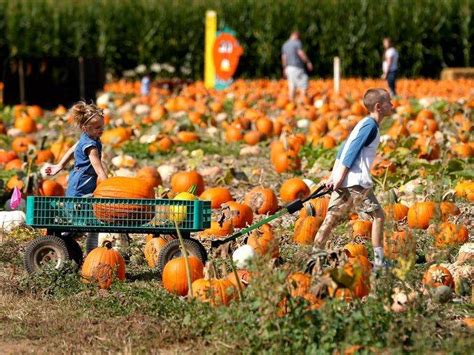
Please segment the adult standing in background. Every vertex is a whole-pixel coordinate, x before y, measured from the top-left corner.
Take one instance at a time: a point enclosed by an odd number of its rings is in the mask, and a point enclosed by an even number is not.
[[[289,38],[283,45],[281,51],[281,58],[284,74],[288,81],[289,99],[294,102],[296,89],[300,90],[301,99],[304,100],[308,85],[308,76],[305,69],[312,71],[313,67],[311,62],[302,48],[299,32],[295,31],[291,33]]]
[[[396,80],[398,67],[398,63],[399,55],[397,51],[393,46],[391,38],[387,37],[383,39],[384,52],[383,69],[382,79],[386,79],[390,90],[390,94],[392,97],[396,96]]]

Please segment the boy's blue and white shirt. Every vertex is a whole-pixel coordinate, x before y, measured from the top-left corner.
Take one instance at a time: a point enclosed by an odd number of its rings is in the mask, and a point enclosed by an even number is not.
[[[375,120],[371,117],[367,116],[356,124],[346,141],[342,145],[338,152],[335,165],[332,172],[339,170],[341,164],[349,169],[348,174],[340,187],[349,187],[358,185],[367,188],[372,187],[373,183],[371,176],[370,170],[376,155],[376,150],[380,142],[380,137],[379,128]]]

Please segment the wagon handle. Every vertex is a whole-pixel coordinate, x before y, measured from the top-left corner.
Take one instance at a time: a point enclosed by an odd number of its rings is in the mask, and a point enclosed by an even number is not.
[[[225,239],[221,240],[215,240],[211,241],[211,248],[215,248],[221,245],[234,240],[246,234],[275,219],[278,218],[287,213],[293,214],[303,208],[303,204],[309,200],[320,197],[331,192],[332,192],[332,188],[326,188],[326,185],[321,185],[314,192],[304,199],[296,199],[280,209],[274,214],[254,224],[235,233],[229,237]]]

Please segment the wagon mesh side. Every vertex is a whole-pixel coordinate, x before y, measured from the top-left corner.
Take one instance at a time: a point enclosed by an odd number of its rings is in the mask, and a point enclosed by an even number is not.
[[[40,228],[68,230],[98,231],[159,232],[165,232],[175,231],[175,221],[178,222],[179,228],[183,231],[198,231],[210,227],[211,211],[210,201],[197,201],[158,199],[93,198],[61,197],[48,197],[28,196],[27,201],[27,224],[33,227]]]

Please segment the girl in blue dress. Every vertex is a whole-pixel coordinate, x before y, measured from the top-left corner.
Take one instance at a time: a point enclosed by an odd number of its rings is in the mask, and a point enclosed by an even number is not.
[[[63,169],[70,159],[74,156],[75,162],[74,167],[70,173],[68,181],[68,187],[66,193],[66,197],[81,197],[92,194],[96,187],[98,182],[107,178],[104,167],[101,160],[102,146],[100,138],[104,130],[104,119],[102,110],[93,104],[87,104],[84,102],[80,102],[71,107],[71,113],[74,121],[82,132],[79,141],[70,148],[56,165],[49,166],[45,170],[47,175],[53,176]]]

